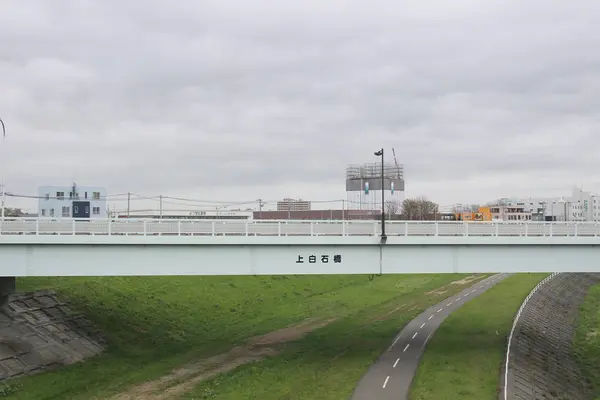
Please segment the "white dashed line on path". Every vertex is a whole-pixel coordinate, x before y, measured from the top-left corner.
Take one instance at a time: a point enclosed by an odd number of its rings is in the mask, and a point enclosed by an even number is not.
[[[424,348],[426,344],[430,338],[432,334],[431,332],[427,337],[424,343],[423,344],[422,348]]]
[[[445,310],[447,313],[453,310],[450,308],[454,303],[458,307],[465,302],[469,301],[468,296],[472,294],[479,295],[478,289],[482,292],[488,289],[487,286],[493,285],[504,277],[502,277],[479,282],[477,286],[473,286],[466,288],[460,293],[445,299],[446,303],[442,306],[443,303],[438,305],[440,308],[435,312],[428,316],[427,321],[421,323],[418,329],[413,328],[412,339],[403,340],[404,345],[402,352],[405,353],[410,348],[411,344],[417,345],[414,341],[418,336],[421,331],[427,324],[430,321],[439,313]],[[419,351],[412,351],[418,359],[422,353],[433,334],[437,328],[429,332]],[[402,339],[406,339],[410,334],[408,330],[407,332],[400,332],[393,342],[388,351],[391,351],[394,346]],[[402,357],[410,356],[409,354],[396,358],[392,365],[394,369],[398,366]],[[381,388],[386,389],[392,375],[388,375],[384,380]],[[404,374],[405,365],[400,368],[399,373]],[[394,387],[389,393],[391,394],[395,389]],[[413,358],[409,357],[410,361],[411,363]],[[377,380],[381,379],[379,376]]]

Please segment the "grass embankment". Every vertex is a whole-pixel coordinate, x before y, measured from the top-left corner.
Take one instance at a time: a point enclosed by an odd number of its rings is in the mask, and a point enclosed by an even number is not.
[[[447,318],[433,335],[427,346],[411,388],[410,396],[411,400],[457,400],[464,399],[493,400],[497,399],[501,367],[505,356],[506,341],[511,329],[515,315],[524,300],[537,283],[549,274],[518,274],[504,280],[475,299],[467,303]]]
[[[294,343],[288,345],[280,355],[259,363],[247,365],[229,373],[223,374],[212,380],[202,382],[186,395],[184,399],[226,399],[230,400],[311,399],[328,400],[349,398],[360,378],[372,364],[391,343],[392,339],[402,327],[426,308],[463,289],[472,285],[475,281],[455,283],[433,292],[429,291],[439,285],[431,283],[417,288],[405,277],[387,277],[397,296],[392,300],[375,307],[365,308],[345,318],[338,320]]]
[[[79,278],[27,278],[18,281],[18,289],[22,291],[46,288],[54,289],[77,309],[84,312],[108,337],[110,345],[106,353],[87,362],[52,372],[19,380],[14,385],[19,388],[10,398],[43,400],[48,399],[72,399],[107,398],[133,384],[158,378],[175,367],[191,361],[223,352],[253,336],[263,334],[312,317],[324,319],[336,318],[336,322],[291,345],[281,355],[219,378],[197,389],[200,398],[216,398],[211,393],[219,394],[218,398],[270,399],[293,398],[343,398],[342,393],[349,394],[362,373],[387,345],[399,328],[424,308],[465,287],[469,283],[449,285],[445,292],[425,293],[466,275],[398,275],[378,277],[370,282],[366,276],[241,277]],[[224,379],[234,384],[218,386]],[[326,391],[325,396],[315,390],[322,388]]]
[[[582,370],[592,387],[594,399],[600,399],[600,285],[594,285],[590,289],[583,303],[580,308],[574,342],[574,349],[577,359]]]

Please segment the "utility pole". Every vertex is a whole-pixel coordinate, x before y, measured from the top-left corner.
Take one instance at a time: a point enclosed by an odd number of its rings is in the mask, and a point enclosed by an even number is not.
[[[263,201],[259,197],[258,201],[259,209],[259,219],[262,219],[262,208],[264,205]]]
[[[382,231],[381,238],[384,239],[387,237],[385,231],[385,204],[384,195],[385,191],[384,184],[384,149],[382,148],[373,155],[381,157],[381,226]]]
[[[159,197],[160,201],[160,205],[159,218],[160,219],[162,220],[163,212],[163,197],[161,194]]]
[[[129,219],[130,215],[130,195],[131,195],[128,191],[127,204],[127,216]]]

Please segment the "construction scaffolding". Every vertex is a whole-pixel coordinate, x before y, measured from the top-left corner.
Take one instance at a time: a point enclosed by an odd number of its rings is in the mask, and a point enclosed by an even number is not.
[[[349,165],[346,169],[346,196],[349,209],[370,210],[381,210],[381,204],[382,174],[381,168],[382,166],[381,162],[373,162],[360,165]],[[384,163],[383,168],[383,188],[385,192],[386,203],[391,202],[399,204],[405,199],[405,193],[404,170],[403,165],[395,163]]]

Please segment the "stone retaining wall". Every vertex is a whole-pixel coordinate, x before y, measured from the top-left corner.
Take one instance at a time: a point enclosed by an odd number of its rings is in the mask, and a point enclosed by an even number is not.
[[[565,273],[557,275],[542,286],[531,298],[523,310],[513,336],[509,362],[508,399],[529,400],[543,399],[548,400],[585,400],[590,398],[590,391],[572,353],[572,347],[579,308],[590,286],[600,282],[600,274],[584,274]]]
[[[7,306],[0,313],[0,381],[12,378],[36,373],[53,368],[78,362],[102,352],[106,344],[105,340],[96,328],[82,314],[73,312],[66,304],[58,300],[54,291],[39,291],[38,292],[12,295]]]

